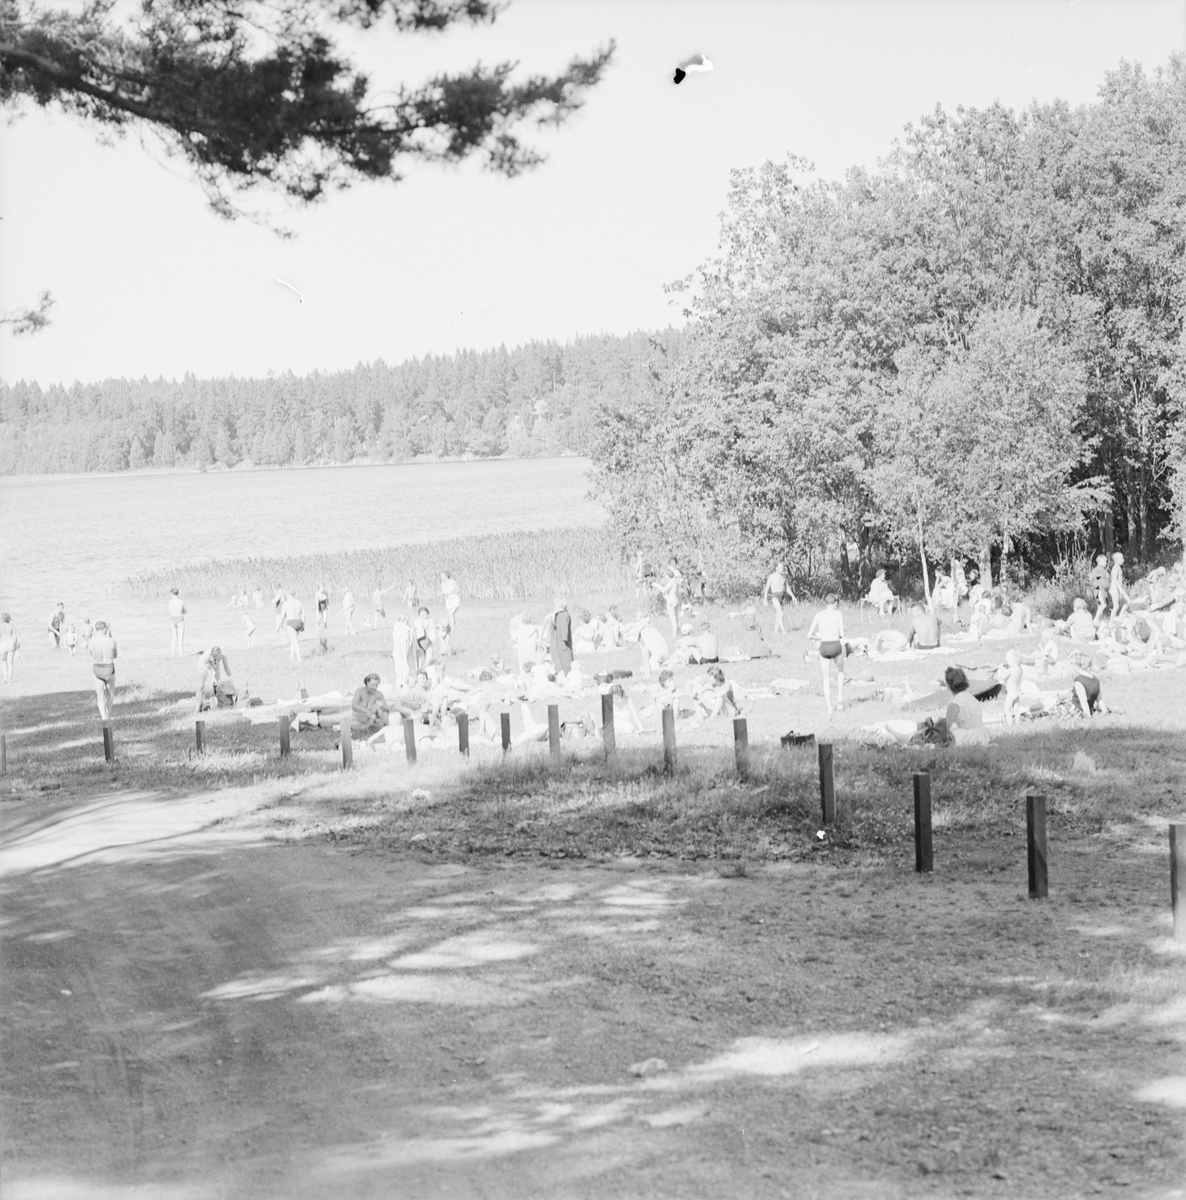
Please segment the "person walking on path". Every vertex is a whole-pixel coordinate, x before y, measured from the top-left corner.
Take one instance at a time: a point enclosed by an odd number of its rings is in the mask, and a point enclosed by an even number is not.
[[[830,664],[835,661],[837,669],[837,696],[836,711],[841,711],[844,677],[845,653],[843,619],[839,609],[838,595],[830,592],[825,598],[826,607],[815,615],[807,633],[808,641],[817,640],[824,696],[829,715],[833,714],[830,686]]]
[[[556,597],[555,606],[550,619],[550,652],[554,668],[559,676],[565,676],[571,668],[573,660],[573,649],[571,617],[567,610],[567,603],[565,597]]]
[[[19,649],[19,641],[10,613],[4,612],[0,614],[0,664],[3,670],[3,682],[7,684],[11,683],[16,654]]]
[[[461,603],[461,592],[460,585],[453,579],[448,571],[441,571],[441,591],[444,601],[446,616],[446,624],[450,635],[455,627],[456,615]]]
[[[102,620],[95,622],[95,631],[88,646],[93,662],[93,674],[95,678],[95,691],[100,720],[106,721],[111,719],[113,712],[115,668],[115,660],[118,656],[117,644],[106,623]]]
[[[787,570],[785,564],[779,563],[769,575],[766,581],[761,598],[763,604],[771,604],[776,608],[775,625],[775,632],[786,634],[783,616],[783,603],[788,596],[794,602],[794,597],[789,588],[787,581]]]
[[[185,617],[187,612],[186,606],[180,596],[178,586],[173,586],[170,590],[170,597],[168,603],[168,609],[172,627],[171,644],[171,657],[182,657],[184,652]]]
[[[60,647],[65,625],[65,611],[63,602],[59,602],[52,612],[47,624],[47,630],[50,636],[52,646],[56,649]]]

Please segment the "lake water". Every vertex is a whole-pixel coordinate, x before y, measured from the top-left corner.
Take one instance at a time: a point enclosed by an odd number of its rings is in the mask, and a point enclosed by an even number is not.
[[[0,609],[12,612],[27,656],[46,646],[45,624],[55,601],[64,601],[69,621],[103,617],[114,625],[122,650],[143,653],[159,646],[162,601],[112,600],[111,587],[128,576],[205,560],[269,557],[435,541],[453,537],[601,523],[605,510],[587,497],[589,460],[568,458],[188,473],[164,473],[0,478]],[[216,621],[238,631],[238,617],[227,613]],[[207,601],[212,610],[226,602]]]

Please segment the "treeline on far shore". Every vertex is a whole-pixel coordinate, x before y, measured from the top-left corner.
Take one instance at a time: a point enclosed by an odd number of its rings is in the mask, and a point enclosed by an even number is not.
[[[577,527],[468,537],[376,549],[286,557],[206,561],[173,570],[145,573],[124,580],[115,590],[117,595],[154,599],[164,596],[176,585],[185,597],[229,596],[259,589],[269,604],[276,585],[310,602],[318,587],[324,585],[336,603],[347,588],[353,591],[361,615],[375,587],[389,588],[388,603],[397,603],[409,580],[415,583],[422,599],[431,604],[439,599],[440,572],[447,571],[461,581],[465,597],[485,600],[596,594],[623,590],[631,585],[632,573],[601,527]]]
[[[554,455],[565,451],[588,452],[602,404],[627,405],[645,388],[656,359],[680,352],[681,334],[672,328],[660,334],[584,336],[566,344],[538,341],[523,346],[418,358],[391,367],[380,360],[345,371],[297,376],[290,373],[259,379],[115,379],[45,388],[31,382],[0,383],[0,474],[111,472],[147,468],[193,468],[408,460],[424,455],[441,458]]]

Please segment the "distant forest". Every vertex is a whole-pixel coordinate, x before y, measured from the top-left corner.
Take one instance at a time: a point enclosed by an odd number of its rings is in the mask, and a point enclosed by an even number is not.
[[[588,336],[569,343],[535,342],[516,348],[418,358],[393,367],[379,361],[343,372],[271,376],[261,379],[116,379],[43,389],[35,383],[0,384],[0,474],[112,472],[145,468],[192,468],[406,460],[422,455],[445,457],[531,456],[590,451],[601,406],[628,407],[648,387],[651,369],[663,355],[656,342],[673,358],[682,352],[682,334],[671,329],[657,335]]]

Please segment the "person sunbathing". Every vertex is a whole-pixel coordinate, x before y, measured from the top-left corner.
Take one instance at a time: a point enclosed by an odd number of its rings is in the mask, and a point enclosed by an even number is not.
[[[886,574],[885,569],[878,569],[872,582],[868,593],[865,598],[866,602],[877,607],[880,616],[885,617],[893,608],[896,598],[885,578]]]
[[[907,648],[909,641],[907,634],[895,629],[884,629],[877,632],[869,642],[869,651],[874,654],[881,654],[901,651]]]
[[[708,621],[702,621],[698,632],[681,637],[676,643],[672,658],[679,658],[690,664],[715,663],[719,661],[719,649],[716,636],[712,633]]]

